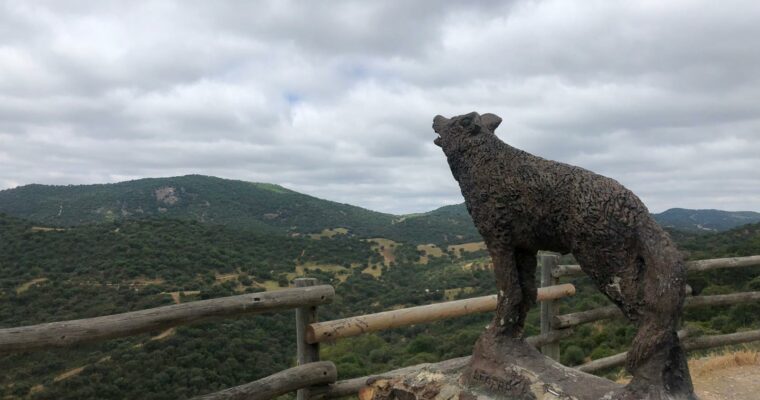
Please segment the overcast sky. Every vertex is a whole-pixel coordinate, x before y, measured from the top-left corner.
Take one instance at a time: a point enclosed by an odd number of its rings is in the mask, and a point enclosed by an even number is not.
[[[503,141],[539,156],[578,165],[613,178],[635,191],[654,213],[673,207],[760,210],[760,1],[527,1],[523,2],[353,1],[0,1],[0,189],[32,183],[61,184],[99,183],[194,173],[278,184],[319,197],[393,213],[417,212],[463,201],[440,149],[433,145],[432,117],[437,114],[449,116],[473,111],[497,113],[505,120],[496,132]]]

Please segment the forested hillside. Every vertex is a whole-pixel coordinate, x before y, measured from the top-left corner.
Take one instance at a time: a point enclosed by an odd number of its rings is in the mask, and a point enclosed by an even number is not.
[[[446,207],[428,213],[405,216],[399,216],[371,211],[358,207],[320,199],[293,191],[274,184],[245,182],[198,175],[166,178],[150,178],[111,184],[54,186],[36,184],[0,191],[0,212],[49,226],[65,227],[84,224],[159,217],[191,220],[203,223],[247,229],[261,233],[285,233],[294,234],[319,233],[325,229],[346,228],[352,234],[363,237],[383,237],[415,243],[459,243],[478,240],[478,235],[466,210]]]
[[[0,214],[0,328],[103,315],[193,300],[287,287],[295,276],[308,275],[338,287],[338,299],[321,313],[327,318],[374,312],[401,305],[421,304],[444,299],[446,289],[468,287],[467,292],[492,292],[488,270],[465,270],[446,261],[448,256],[431,258],[427,264],[419,263],[421,252],[414,246],[388,240],[367,241],[341,234],[316,238],[258,235],[249,231],[165,218],[120,221],[64,228],[43,227],[27,221]],[[293,313],[281,313],[186,327],[66,350],[43,351],[0,357],[0,398],[100,399],[105,398],[181,398],[246,382],[291,366],[294,354]],[[365,372],[375,364],[334,351],[346,374]],[[422,358],[397,349],[398,356],[413,363]],[[386,361],[401,362],[397,357]]]
[[[345,228],[349,234],[364,238],[379,237],[415,244],[435,243],[442,245],[479,241],[480,237],[463,203],[444,207],[425,213],[406,215],[387,214],[309,196],[270,183],[255,183],[197,175],[187,175],[178,177],[152,178],[109,184],[55,186],[34,184],[0,191],[0,212],[48,226],[62,227],[86,224],[161,217],[195,221],[211,225],[222,225],[267,234],[317,234],[327,229]],[[691,210],[674,208],[652,216],[663,226],[685,232],[704,233],[724,231],[749,223],[760,222],[760,212],[732,212],[716,210]]]
[[[449,247],[408,243],[382,238],[366,239],[334,231],[296,237],[258,233],[243,229],[168,218],[116,219],[110,222],[57,228],[1,214],[0,231],[0,328],[109,314],[175,303],[287,287],[296,276],[311,276],[336,287],[336,302],[320,308],[320,319],[325,320],[414,305],[494,293],[494,283],[487,255],[477,243]],[[69,399],[98,399],[109,398],[162,399],[184,398],[247,382],[294,365],[295,348],[293,312],[287,312],[207,323],[67,349],[0,356],[0,398]],[[488,313],[357,337],[322,346],[322,358],[336,362],[341,379],[469,354],[473,343],[489,320]],[[570,365],[625,350],[635,330],[620,320],[579,327],[572,338],[561,341],[563,362]],[[760,223],[717,234],[672,233],[677,242],[693,259],[760,254]],[[708,333],[732,332],[740,328],[760,328],[760,307],[755,304],[687,311],[686,323]],[[760,268],[745,268],[690,275],[688,280],[697,293],[710,294],[760,289]],[[584,310],[609,303],[585,278],[572,278],[579,294],[562,301],[561,312]],[[460,206],[438,209],[432,217],[450,220],[462,217]],[[538,317],[535,308],[528,317],[527,334],[537,334]]]
[[[704,233],[707,232],[719,232],[729,230],[747,224],[760,222],[760,212],[743,211],[737,212],[718,210],[693,210],[678,208],[673,208],[653,215],[662,226],[688,232]]]

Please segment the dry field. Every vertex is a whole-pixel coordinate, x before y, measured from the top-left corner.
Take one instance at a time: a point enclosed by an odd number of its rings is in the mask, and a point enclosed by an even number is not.
[[[309,238],[318,240],[322,238],[331,238],[339,234],[344,235],[348,234],[348,229],[344,228],[325,228],[321,233],[317,234],[308,234]]]
[[[365,240],[374,244],[370,247],[374,250],[378,251],[383,257],[385,266],[389,266],[391,262],[395,262],[395,255],[394,250],[398,243],[392,240],[383,238],[373,238]]]
[[[428,264],[430,257],[442,257],[444,254],[443,250],[434,244],[422,244],[417,246],[417,250],[422,252],[425,254],[420,257],[419,262],[421,264]]]
[[[451,245],[447,247],[448,252],[452,253],[454,256],[459,257],[462,252],[475,252],[481,250],[487,250],[485,243],[481,241],[482,242],[474,242],[466,243],[455,245]]]

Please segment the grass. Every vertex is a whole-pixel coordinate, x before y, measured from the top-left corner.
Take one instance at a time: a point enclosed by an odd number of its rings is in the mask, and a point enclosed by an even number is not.
[[[395,262],[395,255],[394,250],[398,243],[392,240],[384,238],[373,238],[365,240],[371,243],[375,243],[371,247],[373,250],[378,251],[379,254],[383,256],[385,266],[390,266],[390,263]]]
[[[160,278],[151,279],[143,277],[135,279],[127,283],[131,286],[140,286],[159,285],[163,284],[165,282],[164,279]]]
[[[486,257],[487,258],[482,258],[469,262],[461,264],[463,270],[493,270],[493,265],[490,258]]]
[[[265,291],[273,291],[285,289],[279,285],[277,281],[273,280],[265,280],[265,281],[258,283],[257,284],[265,289]]]
[[[300,276],[304,275],[305,271],[309,270],[314,271],[319,269],[320,270],[333,273],[339,273],[343,271],[349,271],[349,268],[339,265],[333,264],[304,263],[306,264],[299,265],[295,267],[296,274]]]
[[[322,230],[322,232],[318,234],[308,234],[309,238],[318,240],[322,238],[331,238],[337,235],[344,235],[348,234],[348,228],[327,228]]]
[[[738,367],[752,365],[760,365],[760,352],[749,349],[742,350],[720,354],[715,354],[697,359],[689,360],[689,366],[692,377],[699,377],[718,370],[723,370],[734,367]]]
[[[737,367],[760,365],[760,351],[747,348],[746,349],[734,351],[728,350],[720,350],[699,358],[688,359],[689,370],[692,377],[695,381],[702,377],[706,377],[715,372]],[[618,383],[623,384],[630,383],[631,377],[625,370],[621,369],[613,380]]]
[[[277,193],[287,193],[291,192],[291,191],[282,187],[278,185],[267,183],[265,183],[251,182],[252,185],[260,189],[262,189]]]
[[[376,278],[379,278],[382,274],[382,268],[378,265],[375,265],[367,267],[361,272],[367,274],[368,274]]]
[[[228,273],[226,274],[215,274],[215,281],[218,283],[222,283],[238,279],[239,273]]]
[[[482,242],[473,242],[454,245],[449,245],[447,248],[448,252],[452,253],[458,258],[462,252],[474,252],[487,249],[485,243],[481,241]]]
[[[185,296],[197,295],[200,294],[200,291],[177,291],[173,292],[166,292],[166,294],[169,294],[175,304],[180,304],[181,302],[181,294]]]
[[[447,301],[449,301],[456,300],[458,296],[460,293],[469,294],[474,292],[476,288],[470,287],[464,287],[462,288],[445,289],[444,292],[444,296]]]
[[[41,232],[60,231],[64,231],[67,229],[61,228],[43,227],[35,226],[34,226],[30,228],[31,233],[32,232]]]
[[[425,254],[420,257],[419,262],[421,264],[428,264],[430,257],[442,257],[444,254],[443,250],[434,244],[422,244],[417,246],[417,250],[422,252]]]

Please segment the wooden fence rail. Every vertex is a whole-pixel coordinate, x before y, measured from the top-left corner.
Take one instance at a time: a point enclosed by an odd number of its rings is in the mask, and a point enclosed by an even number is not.
[[[253,382],[214,393],[193,398],[193,400],[267,400],[299,389],[317,385],[322,385],[335,382],[337,378],[337,371],[335,365],[331,362],[322,361],[310,363],[288,369]]]
[[[384,377],[391,377],[405,374],[421,370],[433,364],[425,363],[373,375],[340,381],[334,383],[311,391],[311,400],[338,398],[351,395],[358,393],[361,388],[365,386],[369,380]],[[572,329],[565,329],[526,338],[526,342],[533,346],[538,348],[548,343],[552,343],[564,338],[568,337],[573,333]],[[470,356],[457,358],[443,361],[434,364],[440,366],[445,364],[449,366],[460,365],[464,366],[469,362]]]
[[[199,322],[215,318],[228,317],[289,309],[304,306],[313,306],[331,302],[334,296],[334,287],[327,285],[309,287],[240,295],[192,302],[100,317],[49,323],[30,326],[0,329],[0,354],[67,346],[119,337],[130,336],[146,332],[161,330],[174,326]]]
[[[624,317],[618,306],[612,305],[590,310],[557,316],[554,317],[553,325],[555,329],[560,329],[605,319],[617,318]],[[684,308],[693,308],[707,306],[721,306],[746,303],[760,301],[760,292],[742,292],[729,294],[687,297],[684,303]]]
[[[542,302],[541,319],[541,335],[527,338],[528,342],[538,347],[549,357],[559,360],[559,347],[555,344],[561,339],[572,335],[572,326],[601,319],[623,316],[616,305],[557,317],[553,301],[571,294],[541,299],[541,290],[559,286],[558,279],[563,276],[583,274],[579,265],[557,265],[558,255],[545,253],[538,256],[541,272],[541,283],[543,287],[539,289],[539,298]],[[467,308],[455,302],[416,307],[308,325],[307,342],[311,343],[342,338],[379,330],[491,310],[490,306],[472,304]],[[376,375],[342,381],[312,391],[310,399],[331,399],[355,394],[372,379],[406,374],[426,367],[431,364],[421,364]],[[687,351],[760,340],[760,330],[734,334],[698,337],[684,341]],[[749,292],[724,295],[691,297],[686,299],[685,307],[717,306],[751,302],[760,300],[760,292]],[[688,272],[698,272],[721,268],[747,267],[760,264],[760,256],[742,257],[692,261],[687,263]],[[595,361],[577,368],[588,373],[598,365],[606,367],[622,365],[625,361],[626,352]],[[465,365],[469,360],[469,356],[441,362]],[[495,295],[481,298],[462,300],[458,302],[477,301],[495,301]],[[445,315],[426,314],[431,306]],[[679,331],[679,336],[686,336],[686,331]],[[691,295],[691,288],[687,285],[687,294]],[[450,306],[454,312],[444,311]]]
[[[470,356],[466,356],[434,363],[426,363],[402,368],[373,375],[339,381],[319,388],[312,391],[312,400],[330,399],[339,398],[356,394],[371,381],[380,378],[389,378],[409,374],[433,366],[447,366],[440,368],[445,369],[449,367],[466,366],[470,360]],[[760,330],[721,335],[703,336],[689,339],[686,331],[679,331],[679,337],[686,338],[683,343],[686,350],[691,351],[727,345],[732,345],[760,340]],[[609,368],[622,366],[625,362],[627,352],[592,361],[577,367],[578,370],[589,373],[597,372]],[[537,341],[527,338],[528,342],[534,345],[538,345]]]
[[[752,255],[754,256],[697,260],[686,262],[687,272],[702,272],[715,269],[746,267],[760,265],[760,255]],[[559,265],[552,271],[552,275],[557,278],[565,276],[571,276],[584,275],[580,265]]]
[[[467,299],[407,308],[311,324],[307,326],[306,339],[307,343],[315,343],[349,337],[371,332],[429,322],[477,313],[492,311],[496,309],[497,295],[492,295]],[[575,295],[575,287],[571,284],[556,285],[537,289],[537,300],[542,301]]]
[[[760,340],[760,330],[755,330],[728,334],[704,336],[692,338],[686,338],[682,343],[685,350],[690,351],[716,347],[728,345],[732,345],[756,341]],[[580,371],[592,373],[607,369],[624,365],[627,356],[627,352],[623,352],[615,355],[606,357],[591,361],[578,367]]]
[[[331,302],[335,294],[334,287],[327,285],[315,286],[316,279],[296,279],[297,288],[278,291],[248,294],[186,303],[114,315],[12,328],[0,329],[0,354],[6,353],[66,346],[160,330],[175,326],[220,318],[297,308],[296,320],[298,341],[298,366],[247,384],[195,398],[199,400],[236,399],[266,400],[298,389],[298,400],[334,398],[357,393],[372,376],[336,382],[337,374],[334,364],[319,361],[318,343],[386,329],[434,321],[482,312],[493,311],[496,307],[496,295],[407,308],[325,322],[316,322],[316,306]],[[622,316],[618,308],[613,306],[557,316],[551,301],[576,294],[573,284],[558,284],[558,277],[582,274],[580,265],[557,265],[558,255],[540,254],[543,287],[538,289],[537,299],[546,304],[542,308],[541,334],[525,339],[534,346],[543,347],[544,353],[555,359],[559,358],[558,346],[547,346],[571,335],[573,325]],[[760,340],[760,330],[732,334],[686,338],[683,343],[687,351]],[[760,301],[760,291],[721,295],[689,297],[685,302],[685,307],[718,306]],[[760,255],[755,256],[693,261],[686,264],[690,272],[760,265]],[[592,361],[579,367],[580,371],[591,372],[624,364],[626,352]],[[422,368],[430,364],[423,364],[376,375],[391,376]],[[439,363],[466,364],[469,356]]]

